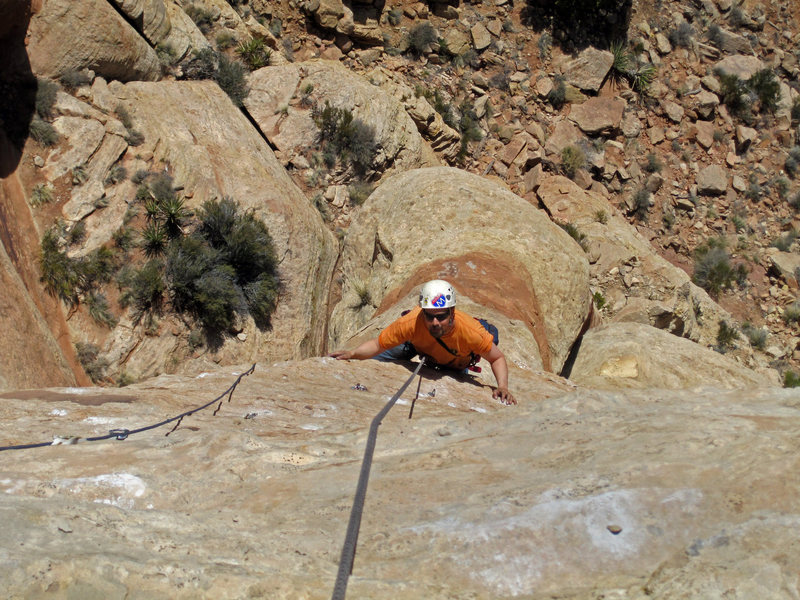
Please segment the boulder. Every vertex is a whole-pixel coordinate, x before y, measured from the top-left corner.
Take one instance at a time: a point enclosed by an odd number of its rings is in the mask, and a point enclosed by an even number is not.
[[[507,334],[506,323],[524,332],[531,342],[522,354],[511,356],[532,365],[540,365],[547,371],[558,372],[589,313],[588,265],[580,247],[542,212],[495,182],[457,169],[439,167],[403,172],[384,181],[366,201],[347,233],[342,252],[342,299],[332,310],[329,329],[329,348],[348,345],[355,336],[370,334],[397,317],[401,311],[414,305],[420,284],[433,278],[445,278],[452,282],[462,298],[480,306],[490,320],[498,314],[502,345],[519,336]],[[356,289],[366,285],[370,303],[356,302]],[[420,231],[418,223],[435,224]]]
[[[722,52],[729,54],[743,54],[752,53],[753,49],[749,40],[745,37],[718,26],[716,36],[716,44]]]
[[[706,195],[720,195],[725,193],[728,185],[727,170],[720,165],[714,164],[701,169],[696,178],[698,193]]]
[[[619,130],[620,125],[626,104],[621,98],[594,97],[581,104],[571,105],[569,118],[576,123],[581,130],[588,135],[608,135]]]
[[[138,80],[154,81],[161,77],[161,66],[155,51],[123,17],[105,0],[48,0],[30,21],[28,52],[32,70],[36,75],[56,79],[66,73],[86,68],[103,77],[125,81]]]
[[[544,147],[547,154],[552,155],[560,156],[563,149],[568,146],[573,145],[586,138],[577,127],[569,120],[562,120],[557,122]]]
[[[575,362],[570,374],[570,379],[578,384],[595,389],[682,389],[698,387],[711,387],[719,389],[738,389],[778,384],[764,375],[757,373],[728,357],[684,338],[677,338],[667,332],[642,323],[628,322],[607,324],[589,330],[582,338]]]
[[[609,72],[613,63],[613,56],[611,52],[597,49],[593,47],[588,47],[575,58],[564,65],[564,74],[567,81],[582,90],[596,92],[598,91]]]
[[[269,330],[258,330],[250,319],[245,325],[246,341],[228,340],[213,357],[201,356],[184,364],[186,371],[198,370],[212,358],[218,361],[231,362],[243,356],[260,356],[265,361],[318,354],[322,349],[325,320],[324,310],[335,254],[334,236],[323,226],[319,213],[291,180],[264,139],[214,82],[180,82],[110,84],[108,90],[126,108],[144,136],[145,143],[137,149],[138,153],[151,152],[155,162],[166,167],[187,198],[187,209],[197,209],[207,200],[230,196],[245,210],[250,210],[267,225],[280,260],[278,269],[283,289]],[[160,371],[179,339],[169,333],[142,341],[138,330],[128,330],[122,322],[107,347],[119,357],[126,357],[126,369],[136,376]]]
[[[252,73],[250,79],[250,92],[245,101],[245,107],[272,144],[287,157],[303,152],[318,145],[318,129],[312,118],[312,103],[316,102],[321,107],[327,102],[336,107],[350,110],[354,117],[373,129],[376,148],[371,164],[373,171],[383,174],[386,169],[390,171],[411,169],[437,162],[400,102],[359,75],[352,72],[338,62],[314,60],[308,62],[266,67]],[[292,99],[300,96],[301,90],[311,88],[310,102],[305,105]]]
[[[743,80],[747,80],[756,72],[765,68],[765,66],[760,59],[755,56],[749,55],[732,55],[724,58],[715,65],[714,70],[718,69],[727,74],[732,74],[737,76]]]
[[[618,297],[620,302],[610,302],[602,311],[604,318],[610,321],[636,321],[645,323],[707,346],[715,345],[719,320],[730,320],[730,314],[711,299],[705,291],[693,284],[686,272],[670,263],[656,253],[649,241],[642,237],[617,211],[604,196],[591,190],[582,190],[575,183],[563,176],[549,176],[542,179],[537,190],[537,198],[556,221],[572,223],[585,238],[585,246],[589,255],[591,287],[607,298]]]
[[[482,23],[475,23],[470,30],[473,47],[479,52],[487,48],[492,43],[492,36]]]
[[[733,590],[741,598],[791,598],[800,564],[794,545],[800,523],[796,458],[800,452],[796,390],[759,386],[744,390],[702,389],[605,391],[577,388],[560,378],[511,368],[511,385],[520,405],[506,408],[491,400],[489,389],[432,372],[423,377],[411,421],[408,410],[418,385],[412,385],[382,420],[370,474],[347,597],[378,600],[472,598],[723,598]],[[174,424],[116,439],[7,453],[0,486],[0,516],[4,524],[0,553],[14,558],[0,562],[6,597],[227,599],[260,597],[281,600],[328,597],[334,586],[370,423],[410,373],[400,365],[320,358],[261,365],[240,383],[230,401],[189,415],[165,438]],[[246,366],[211,369],[201,377],[164,376],[122,389],[43,389],[4,394],[0,406],[4,443],[49,442],[53,436],[105,436],[109,429],[142,427],[207,403],[233,383]]]

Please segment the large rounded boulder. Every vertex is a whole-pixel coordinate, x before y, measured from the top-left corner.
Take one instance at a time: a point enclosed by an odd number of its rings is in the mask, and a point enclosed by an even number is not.
[[[344,240],[342,259],[342,297],[332,311],[329,330],[329,347],[347,345],[387,323],[414,304],[419,286],[428,279],[443,278],[452,282],[459,294],[459,305],[499,323],[502,348],[515,348],[510,359],[518,364],[559,372],[591,311],[588,277],[588,263],[581,248],[563,229],[551,222],[545,213],[494,181],[447,166],[408,171],[391,177],[378,187],[360,209]]]

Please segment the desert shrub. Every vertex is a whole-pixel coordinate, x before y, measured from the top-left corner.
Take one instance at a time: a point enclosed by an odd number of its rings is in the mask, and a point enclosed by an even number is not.
[[[87,342],[77,342],[75,345],[77,357],[87,375],[96,383],[102,380],[109,365],[108,359],[100,357],[100,350],[95,344]]]
[[[176,191],[174,187],[172,178],[167,172],[161,172],[154,176],[148,186],[144,189],[145,193],[143,195],[144,198],[150,198],[150,192],[156,201],[160,202],[172,199],[176,197]],[[149,193],[146,192],[149,187]]]
[[[607,301],[603,295],[600,291],[595,291],[593,294],[593,301],[598,310],[602,310],[606,305]]]
[[[634,66],[628,73],[628,79],[633,90],[639,94],[644,95],[648,93],[651,85],[655,78],[657,71],[656,66],[650,63],[644,63]]]
[[[800,376],[793,371],[788,370],[784,372],[783,387],[788,388],[800,387]]]
[[[219,33],[216,37],[216,45],[218,50],[224,50],[232,47],[236,45],[237,41],[235,35],[229,31],[226,30]]]
[[[735,328],[731,326],[724,320],[720,320],[718,324],[718,330],[716,339],[717,343],[716,350],[723,353],[732,348],[739,337],[739,335]]]
[[[654,173],[659,172],[663,169],[663,165],[658,157],[655,153],[650,153],[646,157],[647,161],[645,165],[645,171],[649,173]]]
[[[432,45],[438,41],[438,36],[435,29],[430,23],[426,21],[415,26],[410,30],[407,38],[409,51],[416,56],[420,56],[429,50]]]
[[[88,174],[85,167],[81,165],[71,168],[72,180],[72,185],[81,185],[86,182],[88,178]]]
[[[107,327],[112,328],[117,324],[117,320],[112,313],[107,299],[105,295],[101,293],[93,293],[87,295],[85,302],[88,311],[93,320],[99,324]]]
[[[29,199],[29,203],[34,207],[38,207],[44,204],[47,204],[53,201],[53,189],[46,184],[40,183],[35,185]]]
[[[168,238],[166,230],[160,222],[154,220],[147,223],[142,231],[141,237],[142,237],[141,245],[147,256],[152,258],[162,255],[165,251],[167,246]]]
[[[800,302],[796,301],[791,304],[785,307],[782,314],[782,317],[785,323],[790,324],[794,324],[800,322]]]
[[[213,24],[213,14],[208,10],[201,6],[194,4],[190,4],[183,7],[184,12],[191,18],[203,34],[207,35],[210,31]]]
[[[86,71],[82,70],[73,70],[65,73],[60,76],[59,80],[65,89],[70,90],[74,90],[80,87],[89,85],[92,83],[92,79]]]
[[[44,146],[52,146],[56,144],[59,138],[58,134],[54,127],[49,123],[45,121],[38,116],[34,116],[29,127],[29,133],[33,139]]]
[[[734,29],[738,29],[747,23],[749,19],[746,14],[743,10],[740,5],[734,5],[731,9],[729,13],[728,18],[730,24]]]
[[[752,202],[758,202],[763,194],[764,192],[763,188],[758,182],[758,180],[755,174],[751,174],[748,179],[748,186],[745,192],[745,197]]]
[[[348,186],[348,190],[350,202],[352,205],[357,206],[361,205],[369,196],[373,192],[374,187],[371,183],[363,181],[355,181]]]
[[[116,253],[110,248],[101,246],[87,255],[84,259],[78,261],[78,266],[80,275],[81,287],[82,291],[91,291],[96,285],[109,282],[120,265]]]
[[[136,382],[136,378],[124,370],[119,373],[115,381],[115,385],[118,387],[125,387],[132,384]]]
[[[800,146],[794,146],[789,151],[784,164],[784,169],[791,178],[796,178],[800,164]]]
[[[61,248],[56,230],[52,228],[44,233],[40,247],[40,279],[48,293],[70,305],[78,304],[78,295],[81,279],[77,261],[71,258]]]
[[[562,148],[561,159],[561,164],[564,174],[571,179],[574,177],[578,170],[582,168],[585,165],[586,159],[585,155],[581,149],[576,146],[570,145]]]
[[[791,110],[790,112],[792,124],[795,125],[800,122],[800,96],[794,98],[792,102]]]
[[[398,7],[393,7],[395,8],[390,9],[387,16],[387,19],[390,24],[395,27],[399,25],[401,21],[403,12],[402,9]]]
[[[734,283],[741,285],[745,282],[747,275],[747,269],[743,264],[733,265],[730,260],[730,256],[725,248],[724,238],[709,239],[696,249],[694,255],[694,273],[692,278],[695,284],[699,285],[713,296],[717,296],[722,290],[731,288]]]
[[[611,78],[616,81],[622,80],[626,75],[632,60],[631,54],[627,50],[624,41],[613,41],[609,49],[612,54],[613,59],[610,74]]]
[[[783,177],[779,177],[772,181],[778,196],[781,200],[785,200],[787,196],[791,186],[790,182],[787,178]]]
[[[545,31],[540,36],[537,42],[537,46],[539,50],[539,55],[542,60],[547,59],[550,55],[553,43],[553,39],[549,32]]]
[[[366,171],[370,165],[374,152],[375,145],[374,128],[365,124],[359,119],[354,118],[350,110],[331,106],[326,100],[324,108],[312,110],[312,116],[318,128],[326,164],[330,163],[328,157],[338,158],[343,162],[352,164],[357,172],[362,173]]]
[[[708,29],[706,33],[707,38],[711,44],[718,48],[720,47],[723,41],[723,37],[721,28],[718,24],[714,23]]]
[[[716,71],[716,74],[720,81],[720,93],[722,101],[733,115],[745,120],[749,115],[751,104],[746,83],[741,80],[737,75]]]
[[[237,53],[251,71],[265,66],[269,64],[271,54],[271,50],[267,46],[262,38],[255,37],[248,41],[240,43],[237,49]]]
[[[775,112],[780,98],[780,84],[773,71],[769,69],[763,69],[754,73],[748,81],[748,86],[755,94],[759,100],[761,112]]]
[[[369,290],[368,283],[362,279],[353,279],[350,281],[352,289],[356,296],[356,303],[350,306],[352,309],[357,310],[361,308],[372,304],[371,294]]]
[[[800,191],[796,192],[796,193],[789,197],[788,202],[789,205],[795,212],[800,211]]]
[[[631,214],[639,221],[643,222],[647,222],[651,205],[651,196],[649,191],[644,186],[635,192],[633,198]]]
[[[767,330],[763,328],[758,328],[747,322],[742,325],[742,332],[748,340],[751,346],[762,351],[765,347],[768,334]]]
[[[163,306],[164,295],[166,288],[163,275],[164,266],[159,260],[151,260],[139,269],[134,268],[126,271],[119,282],[123,292],[120,296],[119,302],[123,307],[131,306],[134,310],[134,322],[138,323],[145,315],[149,317],[160,312]]]
[[[127,108],[122,104],[118,104],[115,108],[115,113],[124,127],[129,130],[133,127],[133,121]]]
[[[562,77],[556,77],[554,83],[553,87],[547,96],[547,101],[557,110],[561,108],[566,102],[566,86]]]
[[[177,61],[178,57],[177,52],[171,44],[167,43],[158,43],[156,46],[156,54],[163,71],[167,70]]]
[[[35,109],[37,114],[43,119],[49,119],[53,117],[53,108],[55,104],[58,90],[58,84],[48,79],[38,78],[35,99]]]
[[[218,68],[215,79],[218,84],[226,93],[237,107],[241,107],[249,92],[246,80],[246,76],[247,70],[243,64],[237,61],[229,59],[226,55],[220,54],[218,58]]]
[[[143,183],[147,180],[150,175],[149,171],[142,169],[137,171],[131,177],[132,182],[138,185]]]
[[[695,32],[691,25],[684,20],[678,27],[670,31],[668,37],[671,44],[675,47],[689,48],[692,44],[692,40]]]
[[[792,245],[797,238],[797,231],[792,229],[781,236],[773,240],[770,246],[776,248],[782,252],[787,252],[791,249]]]
[[[113,242],[118,248],[126,252],[132,248],[134,244],[134,232],[132,228],[123,226],[116,230],[112,235]]]
[[[205,202],[199,214],[200,224],[192,235],[180,238],[170,244],[167,254],[166,273],[174,308],[191,313],[198,319],[209,334],[217,336],[232,326],[236,314],[250,313],[259,327],[266,327],[277,303],[279,284],[277,277],[277,261],[272,240],[264,224],[251,213],[241,213],[233,200],[225,198],[221,201],[214,200]]]
[[[127,171],[123,165],[115,164],[110,170],[103,183],[107,186],[116,184],[123,181],[127,178]]]
[[[268,29],[273,36],[280,39],[282,32],[282,20],[274,16],[270,21],[269,26],[268,24]]]
[[[581,247],[585,251],[587,247],[588,242],[585,234],[579,230],[577,226],[571,223],[567,222],[559,222],[558,225],[572,237]]]
[[[67,234],[67,243],[70,245],[75,245],[81,243],[85,239],[86,235],[86,225],[84,221],[79,221],[72,226],[69,230]]]
[[[144,141],[144,135],[139,131],[134,129],[128,131],[125,137],[125,140],[130,146],[135,147],[141,145]]]
[[[510,77],[508,72],[505,69],[490,76],[488,82],[491,87],[495,89],[508,92],[510,88]]]
[[[604,209],[600,209],[595,212],[594,217],[596,222],[603,224],[608,224],[608,214]]]

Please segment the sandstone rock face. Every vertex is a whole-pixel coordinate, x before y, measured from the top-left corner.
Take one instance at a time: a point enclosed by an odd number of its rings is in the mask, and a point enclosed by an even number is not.
[[[797,391],[763,387],[734,391],[716,389],[607,392],[575,388],[565,381],[514,369],[510,379],[521,405],[507,408],[491,401],[488,389],[432,373],[422,381],[412,420],[407,413],[417,385],[408,389],[380,426],[348,597],[382,600],[569,597],[574,600],[605,598],[672,598],[720,598],[734,588],[742,598],[792,598],[800,561],[794,546],[800,525],[796,458],[800,450]],[[3,453],[0,511],[5,533],[0,540],[0,577],[9,598],[218,598],[323,599],[331,596],[370,421],[410,373],[402,366],[369,361],[348,363],[319,358],[257,367],[213,417],[213,406],[184,419],[168,437],[172,425],[113,440]],[[52,389],[2,395],[3,443],[50,441],[50,435],[103,436],[110,429],[148,425],[210,401],[230,385],[239,369],[227,368],[195,378],[162,377],[124,389]]]
[[[460,295],[528,330],[537,343],[530,350],[530,363],[540,363],[545,370],[558,372],[587,317],[590,306],[588,295],[588,265],[581,249],[543,213],[503,187],[487,179],[452,168],[440,167],[409,171],[386,180],[366,201],[347,233],[342,253],[343,292],[341,301],[333,309],[329,331],[330,348],[342,346],[378,317],[382,326],[415,304],[414,294],[425,281],[441,277],[451,281]],[[360,281],[368,287],[371,303],[353,310]],[[501,344],[511,337],[501,332]]]
[[[310,89],[310,99],[319,102],[322,107],[327,100],[333,106],[350,110],[354,117],[373,129],[377,148],[371,166],[378,172],[392,172],[433,164],[431,155],[413,122],[398,101],[336,62],[317,60],[296,64],[289,64],[264,68],[254,72],[250,78],[250,93],[245,100],[245,106],[267,137],[284,155],[286,159],[317,144],[318,129],[312,119],[311,104],[306,105],[293,101],[293,96],[300,97],[303,89]]]
[[[245,210],[252,210],[267,226],[275,244],[283,290],[273,317],[271,330],[259,331],[250,321],[245,328],[246,342],[234,339],[227,342],[214,359],[233,363],[237,357],[261,357],[265,360],[296,358],[320,353],[323,344],[324,312],[335,252],[332,234],[323,226],[319,214],[293,183],[267,144],[216,84],[209,82],[161,82],[151,83],[109,84],[108,89],[127,110],[144,135],[145,142],[136,152],[152,151],[154,161],[162,161],[188,198],[186,206],[195,210],[206,200],[231,196]],[[128,341],[118,340],[112,349],[123,355],[134,352],[133,366],[139,360],[150,367],[166,360],[165,352],[173,352],[176,339],[168,333],[160,340],[169,347],[154,350],[121,328],[117,333]],[[188,369],[200,369],[208,357],[186,362]]]
[[[582,90],[598,92],[613,63],[613,55],[609,52],[590,47],[581,52],[579,56],[565,65],[564,72],[568,82]]]
[[[570,379],[581,385],[595,389],[617,389],[621,388],[650,389],[679,389],[704,386],[725,389],[745,388],[771,385],[775,382],[743,366],[730,358],[683,338],[679,338],[649,325],[638,323],[612,323],[592,329],[583,336]]]
[[[569,118],[576,123],[583,132],[589,135],[597,135],[601,134],[608,135],[619,129],[626,103],[620,98],[595,97],[590,99],[583,103],[571,107]]]
[[[28,51],[32,70],[37,75],[56,79],[67,72],[88,68],[105,77],[124,81],[135,80],[158,80],[161,75],[161,66],[154,50],[120,15],[106,0],[49,0],[44,2],[41,11],[32,17],[29,28],[30,41]]]
[[[707,346],[715,344],[719,319],[730,319],[730,315],[712,300],[705,291],[693,284],[686,273],[656,254],[649,242],[636,232],[616,211],[603,196],[593,191],[580,189],[575,183],[562,176],[552,176],[542,179],[536,195],[554,219],[574,224],[585,236],[593,289],[602,291],[609,304],[603,311],[604,316],[614,321],[633,321],[648,324]],[[606,224],[598,221],[597,213],[604,213],[607,218]]]

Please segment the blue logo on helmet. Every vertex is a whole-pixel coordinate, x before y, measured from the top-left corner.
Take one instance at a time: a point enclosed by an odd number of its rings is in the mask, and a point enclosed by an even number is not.
[[[446,303],[446,299],[444,295],[440,294],[435,297],[434,298],[431,303],[433,306],[438,308],[445,307]]]

